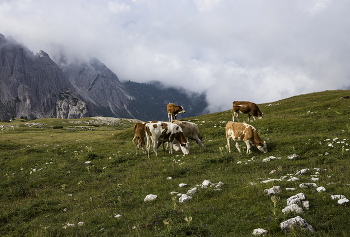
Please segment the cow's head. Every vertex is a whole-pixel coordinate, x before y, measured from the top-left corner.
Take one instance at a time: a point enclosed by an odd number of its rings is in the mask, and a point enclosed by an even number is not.
[[[184,106],[180,106],[179,105],[180,109],[179,113],[185,113],[185,111],[183,107]]]
[[[188,155],[189,154],[190,144],[189,142],[185,142],[187,143],[182,143],[180,146],[181,149],[184,155]]]
[[[261,143],[259,143],[259,145],[257,147],[259,150],[265,153],[269,152],[267,150],[267,145],[265,141]]]
[[[259,114],[258,118],[261,119],[265,116],[264,115],[262,112],[261,114]]]

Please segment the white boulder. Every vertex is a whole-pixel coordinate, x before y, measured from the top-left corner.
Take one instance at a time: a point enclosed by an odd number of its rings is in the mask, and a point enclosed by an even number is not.
[[[145,202],[150,201],[152,201],[156,199],[157,197],[157,195],[150,194],[146,196],[144,200]]]
[[[283,213],[286,214],[291,212],[295,212],[299,214],[302,214],[303,212],[303,210],[299,205],[295,204],[291,204],[293,205],[289,205],[283,209],[282,210]]]
[[[201,187],[204,188],[208,188],[209,185],[212,184],[211,181],[207,180],[204,180],[202,183]]]
[[[182,194],[180,198],[179,197],[179,202],[183,203],[184,202],[188,200],[192,199],[192,197],[185,194]]]
[[[258,236],[265,236],[268,232],[268,231],[261,228],[257,228],[259,229],[254,229],[253,231],[253,235]]]
[[[350,201],[346,198],[343,198],[338,200],[338,204],[341,204],[349,202]]]
[[[317,190],[317,192],[324,192],[327,190],[323,187],[319,187],[315,190]]]
[[[186,194],[186,195],[191,196],[195,194],[197,190],[197,188],[195,187],[189,190],[188,191]]]
[[[281,223],[280,224],[280,228],[286,233],[291,232],[292,229],[295,229],[295,227],[307,228],[308,229],[313,233],[317,233],[316,232],[312,226],[299,216],[297,216],[297,217],[289,219]]]
[[[317,184],[313,183],[303,183],[298,186],[301,188],[313,188],[311,187],[317,188],[318,187]]]

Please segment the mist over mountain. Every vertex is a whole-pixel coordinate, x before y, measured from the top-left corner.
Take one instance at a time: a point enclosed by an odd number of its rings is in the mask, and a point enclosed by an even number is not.
[[[67,64],[62,53],[57,62],[53,61],[49,55],[42,50],[36,54],[32,53],[29,49],[18,43],[13,39],[0,34],[0,120],[7,120],[13,117],[25,117],[32,119],[48,117],[70,119],[95,116],[103,116],[129,118],[137,118],[141,120],[167,120],[166,105],[171,102],[185,107],[186,114],[180,115],[179,118],[196,116],[206,112],[207,103],[205,94],[193,93],[182,88],[164,88],[160,82],[146,83],[137,83],[129,81],[121,82],[117,75],[96,58],[84,61],[78,61]]]

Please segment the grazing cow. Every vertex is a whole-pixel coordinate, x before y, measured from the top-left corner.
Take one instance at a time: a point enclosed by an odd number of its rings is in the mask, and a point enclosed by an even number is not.
[[[139,153],[139,147],[141,146],[143,150],[144,155],[145,154],[147,153],[145,147],[145,124],[147,123],[136,123],[134,126],[134,137],[132,141],[135,142],[136,139],[136,147],[137,145],[136,154],[137,156]]]
[[[237,121],[239,122],[239,113],[248,114],[248,123],[250,120],[250,116],[253,116],[254,119],[254,121],[257,116],[259,119],[263,118],[264,115],[263,114],[255,103],[244,101],[234,101],[233,104],[233,113],[232,118],[234,123],[235,122],[234,118],[237,117]]]
[[[167,110],[169,122],[173,122],[173,120],[176,120],[177,115],[180,113],[185,113],[185,111],[183,107],[184,106],[178,106],[172,103],[169,103],[167,106]]]
[[[173,123],[178,125],[182,128],[184,135],[187,139],[195,140],[197,142],[198,146],[202,148],[205,147],[204,144],[204,140],[202,136],[200,135],[198,127],[196,124],[186,121],[174,121]],[[180,149],[178,148],[178,146],[176,150]]]
[[[231,138],[235,141],[237,150],[241,153],[238,143],[243,141],[246,143],[247,147],[247,153],[250,153],[250,150],[251,146],[255,146],[261,151],[265,153],[267,153],[267,147],[266,142],[261,139],[258,134],[255,128],[252,126],[248,124],[244,123],[239,123],[231,122],[229,121],[226,125],[226,133],[227,143],[229,150],[229,152],[231,152],[230,145],[230,140]]]
[[[173,144],[174,140],[176,140],[180,143],[182,152],[186,155],[189,154],[189,144],[186,140],[184,136],[182,128],[179,125],[168,122],[158,122],[154,123],[150,122],[145,125],[146,131],[147,144],[148,158],[150,155],[150,146],[152,141],[153,150],[158,158],[158,154],[157,150],[159,146],[159,142],[164,143],[162,142],[168,141],[170,144],[170,149],[169,153],[172,154],[173,152]]]

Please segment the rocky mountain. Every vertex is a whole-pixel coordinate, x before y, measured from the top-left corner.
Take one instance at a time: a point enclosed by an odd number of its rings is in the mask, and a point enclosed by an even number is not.
[[[97,116],[132,118],[137,118],[141,120],[167,120],[166,105],[170,102],[184,106],[186,110],[186,116],[182,115],[178,117],[187,117],[196,116],[204,113],[207,106],[205,95],[188,92],[181,88],[163,88],[161,83],[151,83],[121,82],[115,74],[96,58],[85,62],[66,64],[58,62],[60,66],[50,58],[48,54],[42,51],[34,55],[31,51],[11,38],[6,38],[0,33],[0,120],[8,120],[12,117],[26,117],[30,119],[49,117],[68,119]]]
[[[12,39],[7,39],[0,33],[0,119],[7,119],[13,116],[16,117],[24,116],[31,119],[46,117],[56,117],[56,104],[59,99],[59,93],[67,90],[72,87],[69,81],[63,72],[54,61],[52,61],[48,54],[42,51],[35,55],[24,46],[20,45]]]
[[[134,98],[125,91],[123,84],[119,80],[116,74],[109,69],[102,63],[98,59],[94,58],[86,62],[80,63],[75,63],[64,66],[61,67],[78,94],[82,96],[84,100],[93,103],[101,115],[115,117],[122,117],[135,118],[128,110],[128,102]]]

